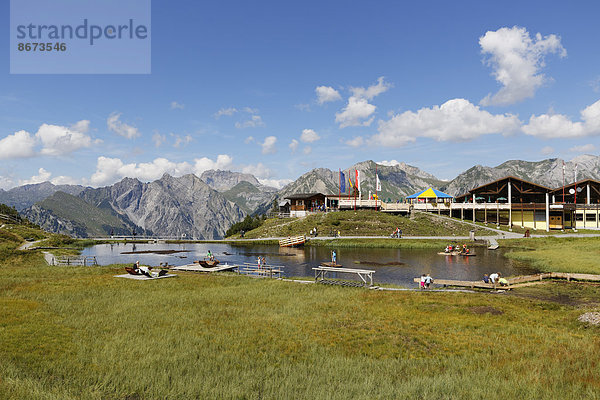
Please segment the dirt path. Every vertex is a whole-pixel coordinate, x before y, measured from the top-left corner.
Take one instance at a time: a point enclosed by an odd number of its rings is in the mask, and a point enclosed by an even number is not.
[[[26,242],[17,248],[17,250],[27,250],[34,246],[35,245],[45,240],[44,238],[43,240],[41,240],[30,242]]]

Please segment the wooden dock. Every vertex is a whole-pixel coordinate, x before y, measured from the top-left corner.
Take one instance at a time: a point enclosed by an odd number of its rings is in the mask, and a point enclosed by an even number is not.
[[[172,267],[169,269],[174,270],[182,271],[201,272],[219,272],[224,271],[233,270],[238,266],[234,265],[224,264],[213,267],[205,268],[198,264],[188,264],[182,266]]]
[[[306,241],[306,237],[303,235],[298,235],[300,236],[289,237],[279,240],[279,246],[282,247],[293,247],[303,245]]]
[[[358,282],[358,285],[354,284],[354,282],[342,282],[337,284],[348,286],[366,286],[373,287],[373,276],[374,270],[358,269],[345,268],[333,267],[321,266],[319,267],[312,268],[315,272],[315,281],[322,283],[334,283],[339,281],[327,280],[327,274],[331,272],[338,273],[355,274],[361,279],[362,283]]]
[[[50,265],[65,266],[97,266],[98,264],[95,256],[82,256],[79,255],[75,256],[59,256],[53,257],[52,264]]]
[[[244,265],[238,265],[235,270],[238,274],[252,276],[257,277],[274,278],[278,279],[282,277],[283,269],[285,267],[281,266],[263,265],[259,266],[256,264],[245,263]]]
[[[545,273],[507,278],[508,286],[502,286],[499,284],[486,283],[482,281],[466,281],[456,280],[434,279],[434,284],[446,286],[451,286],[487,289],[502,290],[509,290],[515,288],[530,286],[536,285],[542,283],[544,279],[565,279],[568,281],[574,280],[579,281],[585,281],[600,282],[600,275],[569,273],[551,272],[549,273]],[[420,283],[420,278],[414,278],[414,282]]]

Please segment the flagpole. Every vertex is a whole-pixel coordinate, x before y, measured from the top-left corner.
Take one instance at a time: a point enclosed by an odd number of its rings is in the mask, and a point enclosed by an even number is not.
[[[356,173],[356,169],[355,171],[355,181],[353,189],[354,195],[354,211],[356,211],[356,194],[357,188]]]
[[[376,172],[375,187],[376,194],[375,195],[375,199],[376,211],[378,211],[378,204],[377,187],[378,180],[377,169],[377,164],[375,164],[376,168]]]
[[[562,173],[563,177],[562,198],[563,196],[562,201],[564,205],[565,202],[565,164],[563,160]]]
[[[339,186],[338,203],[338,211],[340,207],[341,195],[341,169],[339,169],[339,177],[338,175],[339,181]]]

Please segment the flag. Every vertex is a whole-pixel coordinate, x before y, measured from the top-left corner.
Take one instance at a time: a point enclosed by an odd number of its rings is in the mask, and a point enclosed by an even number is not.
[[[345,182],[345,175],[344,173],[340,171],[340,192],[344,192],[346,191]]]
[[[381,182],[378,176],[378,174],[376,174],[376,191],[380,191],[382,190],[381,186]]]
[[[350,193],[350,189],[354,187],[352,181],[351,182],[351,177],[349,173],[348,179],[349,183],[349,186],[348,189]]]
[[[359,170],[355,170],[356,174],[355,181],[356,187],[360,193],[361,188],[360,183],[360,172]]]

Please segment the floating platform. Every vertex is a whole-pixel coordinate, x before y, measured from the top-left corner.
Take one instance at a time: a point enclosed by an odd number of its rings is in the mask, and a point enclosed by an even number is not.
[[[232,270],[237,267],[234,265],[225,264],[207,268],[202,266],[198,264],[188,264],[184,265],[170,268],[172,270],[182,271],[201,272],[218,272]]]
[[[323,262],[319,265],[326,267],[330,267],[341,268],[343,267],[343,265],[332,262]]]

